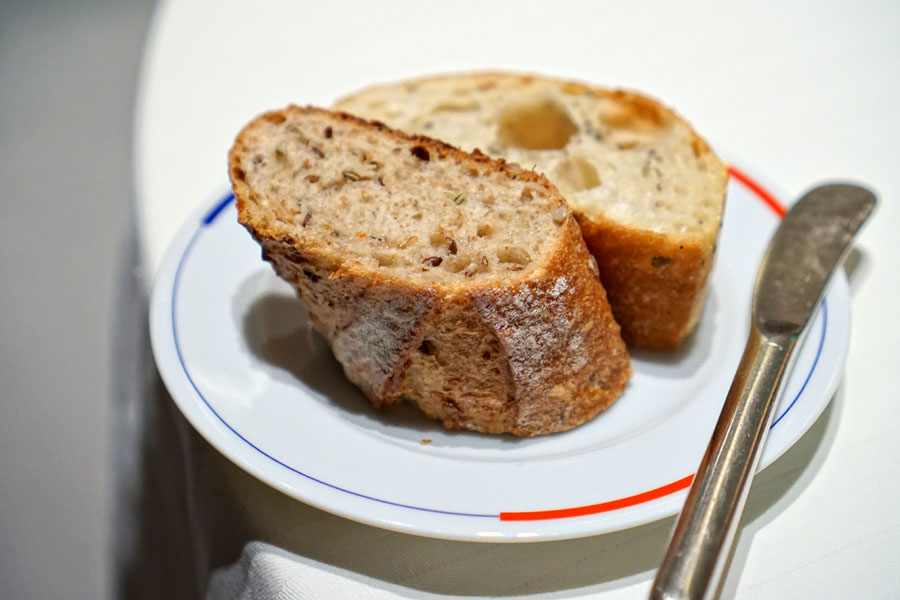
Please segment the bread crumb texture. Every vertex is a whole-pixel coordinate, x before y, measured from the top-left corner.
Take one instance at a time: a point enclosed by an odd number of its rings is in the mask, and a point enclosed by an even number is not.
[[[466,153],[429,137],[405,135],[378,124],[321,109],[292,107],[260,116],[241,132],[230,155],[230,169],[240,220],[263,247],[263,255],[308,305],[311,323],[328,339],[347,376],[363,390],[377,408],[402,399],[413,403],[448,427],[531,436],[569,429],[596,415],[623,391],[630,373],[629,360],[596,269],[576,221],[557,189],[542,176],[480,153]]]
[[[633,92],[605,89],[536,76],[496,73],[480,73],[437,77],[369,88],[340,100],[335,107],[413,133],[422,133],[471,150],[478,149],[545,174],[559,188],[583,225],[586,241],[599,262],[602,279],[627,342],[637,347],[676,348],[695,325],[699,315],[721,220],[727,181],[726,167],[684,119],[654,100]],[[633,280],[628,274],[635,270],[642,275]]]

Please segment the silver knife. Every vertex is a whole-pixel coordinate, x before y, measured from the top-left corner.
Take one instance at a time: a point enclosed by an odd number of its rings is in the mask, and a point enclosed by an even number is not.
[[[674,530],[671,541],[652,586],[650,596],[652,600],[697,599],[714,597],[764,443],[795,347],[823,296],[829,280],[850,249],[852,239],[873,210],[877,199],[870,191],[857,186],[836,184],[819,187],[804,195],[788,212],[771,241],[760,267],[754,293],[751,330],[745,350],[711,439]]]

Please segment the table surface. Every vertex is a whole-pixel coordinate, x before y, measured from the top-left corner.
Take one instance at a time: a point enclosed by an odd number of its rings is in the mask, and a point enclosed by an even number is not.
[[[853,337],[843,382],[829,409],[794,449],[759,476],[751,496],[722,596],[754,598],[815,597],[899,597],[900,577],[896,559],[900,546],[900,437],[894,433],[900,416],[900,387],[891,368],[900,312],[893,308],[900,281],[892,260],[899,257],[900,148],[900,38],[896,34],[900,4],[886,1],[826,5],[814,2],[732,4],[694,1],[677,3],[501,2],[323,3],[210,1],[164,2],[158,7],[145,52],[136,115],[135,177],[142,263],[148,288],[170,239],[192,211],[226,186],[226,154],[238,129],[260,111],[292,103],[328,106],[339,96],[365,85],[436,72],[501,69],[552,74],[608,86],[642,90],[676,108],[716,147],[767,177],[790,201],[812,185],[831,180],[864,182],[881,198],[877,214],[864,231],[847,266],[852,295]],[[561,582],[544,591],[603,598],[643,598],[663,548],[652,544],[633,565]]]

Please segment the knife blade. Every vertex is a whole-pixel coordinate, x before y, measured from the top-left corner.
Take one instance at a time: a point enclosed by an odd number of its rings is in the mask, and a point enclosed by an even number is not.
[[[669,545],[651,588],[650,599],[709,599],[715,595],[759,458],[797,343],[823,297],[830,279],[849,251],[852,240],[874,208],[877,198],[865,188],[843,184],[830,184],[813,189],[796,202],[776,230],[759,268],[753,297],[751,329],[745,349],[709,444],[695,476]]]

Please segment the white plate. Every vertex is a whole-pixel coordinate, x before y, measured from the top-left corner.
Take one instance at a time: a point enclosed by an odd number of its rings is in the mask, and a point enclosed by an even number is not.
[[[524,541],[573,538],[628,528],[678,513],[708,440],[745,344],[753,283],[758,263],[778,220],[763,191],[739,173],[731,179],[724,227],[702,323],[683,349],[675,353],[637,352],[634,356],[634,376],[623,396],[608,411],[570,432],[528,439],[448,431],[404,405],[377,413],[345,377],[322,339],[307,329],[304,312],[291,291],[260,258],[260,248],[237,223],[233,201],[226,192],[215,198],[179,231],[161,267],[152,297],[151,318],[152,341],[157,364],[172,396],[189,421],[218,450],[248,472],[290,496],[330,512],[368,524],[413,534],[461,540]],[[802,345],[762,456],[761,466],[767,466],[804,434],[828,403],[837,386],[849,343],[849,285],[842,272],[835,280]]]

